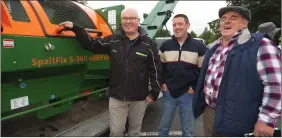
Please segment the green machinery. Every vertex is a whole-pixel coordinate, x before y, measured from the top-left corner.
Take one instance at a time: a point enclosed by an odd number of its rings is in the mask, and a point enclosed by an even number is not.
[[[147,31],[149,37],[150,37],[153,39],[155,39],[157,32],[163,28],[166,24],[168,20],[169,20],[178,1],[174,0],[164,0],[166,1],[161,1],[157,3],[157,4],[152,10],[150,13],[140,25],[143,28]],[[119,13],[117,16],[112,16],[112,13],[115,13],[116,8],[117,9],[121,10],[125,8],[124,7],[123,5],[118,5],[116,6],[103,8],[95,10],[96,11],[107,21],[113,30],[114,31],[120,24],[120,20],[119,20],[121,17]],[[115,17],[113,18],[110,17]]]
[[[107,55],[94,54],[81,48],[74,35],[71,31],[62,31],[58,24],[67,20],[80,24],[88,30],[92,37],[104,37],[111,34],[120,24],[120,14],[125,6],[121,5],[94,10],[84,5],[75,2],[67,1],[56,2],[43,0],[37,1],[3,0],[1,3],[1,53],[1,74],[1,121],[25,115],[32,112],[36,113],[39,119],[44,119],[69,110],[74,103],[80,100],[94,100],[103,97],[107,95],[108,80],[109,58]],[[160,1],[141,25],[148,31],[150,37],[154,38],[157,31],[163,27],[171,15],[171,11],[175,8],[176,1],[167,0],[169,1]]]

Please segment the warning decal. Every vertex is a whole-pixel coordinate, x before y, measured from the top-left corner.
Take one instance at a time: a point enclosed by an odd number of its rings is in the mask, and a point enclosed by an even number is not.
[[[3,39],[3,47],[6,48],[14,48],[14,40],[12,39]]]

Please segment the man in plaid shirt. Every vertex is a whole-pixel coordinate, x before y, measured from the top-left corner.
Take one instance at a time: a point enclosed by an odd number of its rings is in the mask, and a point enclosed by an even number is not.
[[[273,136],[274,128],[277,121],[281,114],[281,60],[280,55],[274,43],[270,40],[264,37],[266,35],[258,33],[251,35],[247,27],[251,17],[250,11],[244,7],[238,6],[230,6],[219,9],[221,38],[210,45],[211,49],[206,52],[198,82],[193,103],[194,114],[197,119],[203,112],[204,122],[204,131],[206,136],[244,136],[244,134],[253,132],[255,136]]]

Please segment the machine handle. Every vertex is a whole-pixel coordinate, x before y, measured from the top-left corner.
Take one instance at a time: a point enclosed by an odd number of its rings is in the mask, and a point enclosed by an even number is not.
[[[102,36],[102,32],[98,30],[94,29],[90,29],[86,28],[85,30],[89,33],[97,33],[97,36],[100,37]]]
[[[100,31],[99,30],[86,28],[85,30],[89,33],[97,33],[97,36],[100,37],[102,36],[102,32]],[[56,34],[60,34],[64,31],[73,31],[71,29],[64,27],[59,27],[56,32],[58,33]]]

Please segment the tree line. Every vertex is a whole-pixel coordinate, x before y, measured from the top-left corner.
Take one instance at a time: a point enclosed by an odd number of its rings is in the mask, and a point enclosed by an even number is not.
[[[244,6],[250,10],[251,12],[251,20],[249,23],[248,27],[250,31],[251,32],[255,32],[258,30],[258,26],[263,23],[268,22],[272,22],[277,26],[275,27],[281,28],[281,0],[226,0],[228,6]],[[211,43],[218,39],[220,37],[219,26],[219,19],[215,19],[215,20],[208,22],[208,27],[205,27],[204,31],[200,34],[196,34],[193,30],[189,33],[194,37],[198,37],[201,38],[205,40],[209,43]],[[168,32],[164,32],[170,34],[169,30]],[[161,34],[164,35],[168,35],[166,34]]]
[[[281,0],[226,0],[228,6],[244,6],[250,10],[251,12],[251,20],[249,23],[248,27],[249,29],[252,33],[257,31],[260,24],[267,22],[272,22],[277,26],[275,27],[281,28]],[[195,37],[199,37],[205,40],[209,43],[211,43],[216,40],[220,37],[219,26],[219,18],[208,23],[208,27],[204,29],[203,33],[198,36],[195,32],[191,31],[191,35]]]
[[[250,32],[256,32],[260,24],[266,22],[273,22],[276,26],[281,28],[281,0],[226,0],[228,6],[244,6],[248,8],[251,12],[251,20],[249,23],[249,28]],[[208,22],[208,27],[205,27],[204,31],[200,34],[196,34],[193,30],[189,33],[194,37],[198,37],[201,38],[205,40],[209,43],[211,43],[216,40],[220,37],[219,26],[219,19],[215,19],[215,20]],[[156,37],[166,37],[170,36],[171,32],[168,30],[163,28],[158,32]],[[79,2],[83,4],[87,4],[87,0],[72,0]],[[144,13],[143,16],[144,20],[146,18],[148,14]]]

